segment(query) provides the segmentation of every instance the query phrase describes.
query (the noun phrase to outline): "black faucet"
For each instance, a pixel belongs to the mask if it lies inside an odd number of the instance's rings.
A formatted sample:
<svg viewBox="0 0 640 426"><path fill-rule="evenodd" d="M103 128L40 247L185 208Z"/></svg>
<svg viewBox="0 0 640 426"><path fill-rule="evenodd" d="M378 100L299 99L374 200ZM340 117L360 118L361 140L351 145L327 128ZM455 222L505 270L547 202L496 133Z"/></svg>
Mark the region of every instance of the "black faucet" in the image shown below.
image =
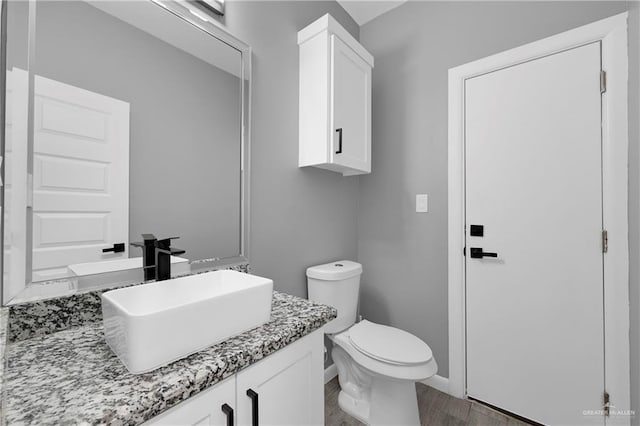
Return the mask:
<svg viewBox="0 0 640 426"><path fill-rule="evenodd" d="M156 259L155 263L156 267L156 281L171 279L171 256L184 254L185 250L174 248L171 247L171 240L179 238L180 237L171 237L155 241L155 253Z"/></svg>
<svg viewBox="0 0 640 426"><path fill-rule="evenodd" d="M133 246L142 248L143 252L143 259L144 281L156 279L156 244L157 238L152 234L142 234L143 242L135 242L129 243Z"/></svg>

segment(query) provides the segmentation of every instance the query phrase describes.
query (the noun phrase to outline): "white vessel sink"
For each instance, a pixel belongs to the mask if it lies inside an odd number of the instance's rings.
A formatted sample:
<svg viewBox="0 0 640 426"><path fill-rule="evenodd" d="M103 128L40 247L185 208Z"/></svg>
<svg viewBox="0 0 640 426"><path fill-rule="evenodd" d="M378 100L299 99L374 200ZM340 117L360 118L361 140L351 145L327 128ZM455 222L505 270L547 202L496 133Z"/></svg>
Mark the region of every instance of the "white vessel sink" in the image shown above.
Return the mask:
<svg viewBox="0 0 640 426"><path fill-rule="evenodd" d="M74 264L68 266L68 269L73 272L76 276L82 276L141 268L143 267L143 262L142 257L136 257L134 258L128 258L94 262ZM172 275L178 275L190 272L189 260L181 257L171 256L171 267Z"/></svg>
<svg viewBox="0 0 640 426"><path fill-rule="evenodd" d="M266 323L270 319L273 280L229 270L221 270L110 291L102 294L102 308L106 342L131 373L135 374L150 371L203 349L238 334Z"/></svg>

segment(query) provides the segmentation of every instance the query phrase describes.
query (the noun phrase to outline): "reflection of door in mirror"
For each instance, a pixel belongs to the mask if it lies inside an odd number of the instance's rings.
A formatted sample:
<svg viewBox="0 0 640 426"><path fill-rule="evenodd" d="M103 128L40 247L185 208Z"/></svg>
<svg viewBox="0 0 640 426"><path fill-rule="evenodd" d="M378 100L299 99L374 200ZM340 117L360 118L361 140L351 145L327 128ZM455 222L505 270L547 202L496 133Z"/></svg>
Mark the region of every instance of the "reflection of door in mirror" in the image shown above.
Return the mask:
<svg viewBox="0 0 640 426"><path fill-rule="evenodd" d="M38 281L68 276L68 264L128 258L129 103L43 77L35 76L33 178L33 280ZM124 243L124 252L102 252L117 243Z"/></svg>
<svg viewBox="0 0 640 426"><path fill-rule="evenodd" d="M40 281L70 276L67 266L72 263L119 259L128 256L129 103L39 76L34 76L33 175L31 179L27 164L29 155L26 144L12 144L13 140L25 140L28 132L28 72L17 68L8 71L7 86L7 139L6 158L12 169L7 175L6 199L8 215L10 208L13 214L7 218L5 273L6 282L15 283L15 293L23 289L19 284L28 281L25 272L33 271L32 280ZM26 222L31 216L33 220L32 256L28 247ZM124 243L124 251L115 253L102 251L115 243ZM12 188L26 188L17 191Z"/></svg>
<svg viewBox="0 0 640 426"><path fill-rule="evenodd" d="M18 142L27 140L28 128L28 75L26 71L15 68L7 71L6 80L5 155L4 209L4 219L5 223L4 240L3 279L5 294L13 296L20 292L24 287L26 282L26 270L25 259L30 249L27 243L27 215L26 211L27 199L27 144Z"/></svg>

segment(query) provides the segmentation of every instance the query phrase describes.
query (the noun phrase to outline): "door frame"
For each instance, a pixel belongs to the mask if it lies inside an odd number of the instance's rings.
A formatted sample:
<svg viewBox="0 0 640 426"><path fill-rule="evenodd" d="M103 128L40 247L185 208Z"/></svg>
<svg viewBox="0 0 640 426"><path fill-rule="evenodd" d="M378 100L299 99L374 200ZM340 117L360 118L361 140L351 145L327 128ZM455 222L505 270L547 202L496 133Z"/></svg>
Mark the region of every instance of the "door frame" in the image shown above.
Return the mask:
<svg viewBox="0 0 640 426"><path fill-rule="evenodd" d="M465 242L465 215L464 86L467 79L594 42L602 42L602 66L606 73L606 90L602 97L603 224L608 233L608 251L604 256L605 388L611 396L611 403L619 410L630 409L629 272L628 232L628 144L627 88L628 68L627 45L627 23L628 11L584 26L450 69L448 92L449 101L448 110L448 290L449 346L449 394L462 398L466 397L466 356L465 293L466 277L464 252ZM616 424L629 424L630 416L616 417Z"/></svg>

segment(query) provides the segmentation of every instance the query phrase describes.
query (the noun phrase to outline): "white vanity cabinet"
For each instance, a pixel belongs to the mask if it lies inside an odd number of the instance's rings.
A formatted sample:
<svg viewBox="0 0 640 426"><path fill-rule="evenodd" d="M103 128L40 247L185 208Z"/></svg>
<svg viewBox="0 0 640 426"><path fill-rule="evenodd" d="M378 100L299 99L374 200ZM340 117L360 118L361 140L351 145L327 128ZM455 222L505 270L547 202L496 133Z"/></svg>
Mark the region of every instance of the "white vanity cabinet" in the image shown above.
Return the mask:
<svg viewBox="0 0 640 426"><path fill-rule="evenodd" d="M238 373L236 382L237 392L237 426L272 425L324 425L323 348L323 335L317 331L291 345ZM258 418L256 422L254 410L257 402Z"/></svg>
<svg viewBox="0 0 640 426"><path fill-rule="evenodd" d="M233 376L194 396L145 423L146 425L171 426L177 425L192 426L222 426L233 425L233 418L235 411L235 404L236 392L235 377ZM221 408L226 404L225 411Z"/></svg>
<svg viewBox="0 0 640 426"><path fill-rule="evenodd" d="M249 426L310 425L324 425L323 350L323 329L319 329L206 390L192 397L145 423L147 425ZM222 408L225 403L228 407L226 414ZM229 408L233 410L232 414L228 413Z"/></svg>
<svg viewBox="0 0 640 426"><path fill-rule="evenodd" d="M371 173L371 77L374 61L372 55L333 18L327 14L298 32L299 59L299 167L314 166L350 175Z"/></svg>

